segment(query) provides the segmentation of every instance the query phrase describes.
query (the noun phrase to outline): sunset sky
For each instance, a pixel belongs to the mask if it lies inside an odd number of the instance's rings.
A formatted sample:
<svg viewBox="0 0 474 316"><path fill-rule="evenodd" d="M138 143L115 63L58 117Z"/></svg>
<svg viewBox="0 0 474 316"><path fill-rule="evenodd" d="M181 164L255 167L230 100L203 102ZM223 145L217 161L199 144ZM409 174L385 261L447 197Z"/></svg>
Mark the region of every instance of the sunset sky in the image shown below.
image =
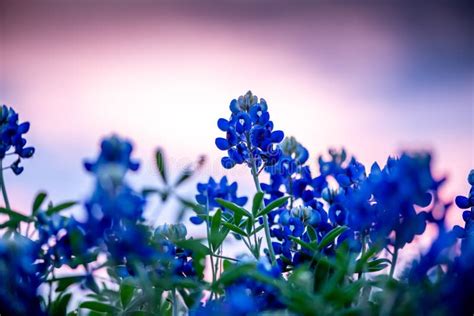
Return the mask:
<svg viewBox="0 0 474 316"><path fill-rule="evenodd" d="M6 179L13 208L27 212L38 189L47 190L54 201L86 198L93 188L92 178L82 169L82 159L96 156L100 138L115 132L132 140L142 164L140 171L129 178L137 189L158 183L152 154L157 146L165 148L172 174L202 154L208 155L208 164L182 192L192 197L195 183L210 176L221 177L225 172L219 163L222 153L214 146L214 138L221 136L216 124L217 118L229 116L228 103L248 90L266 99L276 128L294 136L309 149L314 168L316 158L330 147L344 147L369 167L374 160L383 164L387 156L396 154L405 149L424 149L433 151L435 174L449 176L444 192L445 199L468 192L467 174L474 165L473 44L473 24L469 8L456 4L380 5L355 6L343 5L317 5L293 0L291 5L276 1L227 1L215 6L203 1L157 3L153 1L51 1L0 1L0 103L12 106L20 113L20 118L32 122L28 141L38 149L33 159L24 162L25 170L20 178L8 173ZM227 173L230 179L239 181L243 194L254 194L249 171L240 166ZM153 202L149 215L158 223L174 219L173 209L157 212ZM454 210L449 223L459 221L461 213Z"/></svg>

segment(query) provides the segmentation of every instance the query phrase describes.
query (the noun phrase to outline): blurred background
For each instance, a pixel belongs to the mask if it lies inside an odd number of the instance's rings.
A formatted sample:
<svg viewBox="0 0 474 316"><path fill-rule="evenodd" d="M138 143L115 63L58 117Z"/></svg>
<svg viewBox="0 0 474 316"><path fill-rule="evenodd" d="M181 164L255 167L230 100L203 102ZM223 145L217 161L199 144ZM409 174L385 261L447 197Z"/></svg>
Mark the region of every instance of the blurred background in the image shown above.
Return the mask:
<svg viewBox="0 0 474 316"><path fill-rule="evenodd" d="M24 161L25 171L19 178L8 172L6 179L13 208L27 212L38 189L46 190L54 201L86 198L93 188L93 179L83 171L82 160L97 156L99 139L114 132L132 140L142 164L140 171L129 178L137 189L160 183L154 163L154 149L164 147L172 176L203 153L208 157L207 164L182 190L182 194L193 197L196 182L228 174L229 179L239 181L241 194L252 195L254 191L249 171L243 165L227 172L219 164L222 153L214 146L214 139L222 135L216 125L217 118L229 116L228 102L250 89L257 95L266 99L276 128L294 136L310 150L313 167L317 169L316 158L330 147L345 147L369 168L373 161L383 164L389 155L395 155L405 149L421 149L433 151L435 174L449 177L443 193L446 200L468 192L467 174L474 165L473 36L473 7L459 2L368 2L364 4L264 1L169 1L0 1L0 102L14 107L20 114L20 118L33 123L27 140L38 149L34 158ZM156 201L151 201L148 216L154 222L174 221L175 216L173 205L161 209ZM461 222L461 212L453 208L449 223Z"/></svg>

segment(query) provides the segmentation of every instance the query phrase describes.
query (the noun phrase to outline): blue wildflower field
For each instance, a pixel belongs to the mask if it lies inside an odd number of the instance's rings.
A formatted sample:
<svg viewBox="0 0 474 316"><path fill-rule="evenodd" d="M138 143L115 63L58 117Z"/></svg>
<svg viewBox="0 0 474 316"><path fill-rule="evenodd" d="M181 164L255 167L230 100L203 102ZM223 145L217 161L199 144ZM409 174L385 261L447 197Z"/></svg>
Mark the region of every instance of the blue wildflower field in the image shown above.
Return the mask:
<svg viewBox="0 0 474 316"><path fill-rule="evenodd" d="M13 108L3 106L0 110L0 182L4 205L0 210L0 315L277 315L472 315L474 288L474 169L467 175L466 194L457 196L454 201L444 201L438 196L446 179L434 177L431 170L431 157L429 152L403 152L388 158L385 165L365 166L344 150L331 150L314 164L309 158L309 151L296 138L286 136L271 119L268 103L250 92L230 102L228 113L224 106L217 123L215 144L222 152L222 169L239 168L253 179L256 194L247 197L239 193L238 184L225 177L198 184L193 199L175 194L175 189L185 183L202 164L184 170L178 180L170 181L164 151L156 151L156 168L162 187L135 189L127 181L139 168L131 141L116 135L103 139L97 157L85 160L84 169L96 180L88 199L80 202L52 202L44 192L37 194L30 212L12 210L3 174L10 171L21 177L23 159L34 159L35 149L26 143L30 124L21 120ZM144 216L147 199L158 196L164 203L173 195L187 212L186 223L203 230L206 239L190 238L183 223L152 226ZM425 233L428 225L437 227L430 248L404 266L400 266L399 251ZM236 258L225 256L226 239L240 242L246 251ZM445 220L449 208L455 209L466 224L448 229ZM72 206L81 208L84 215L79 218L67 214Z"/></svg>

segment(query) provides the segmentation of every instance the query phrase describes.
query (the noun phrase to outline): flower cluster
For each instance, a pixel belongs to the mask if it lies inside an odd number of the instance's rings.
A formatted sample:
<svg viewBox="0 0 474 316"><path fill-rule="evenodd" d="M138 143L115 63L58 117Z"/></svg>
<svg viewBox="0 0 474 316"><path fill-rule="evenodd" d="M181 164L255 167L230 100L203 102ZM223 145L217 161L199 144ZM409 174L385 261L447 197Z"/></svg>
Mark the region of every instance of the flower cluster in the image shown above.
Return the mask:
<svg viewBox="0 0 474 316"><path fill-rule="evenodd" d="M455 202L460 209L464 209L462 216L465 223L465 227L463 228L457 225L453 228L459 238L468 239L474 240L474 170L471 170L468 177L468 182L471 186L468 196L463 196L461 195L456 197Z"/></svg>
<svg viewBox="0 0 474 316"><path fill-rule="evenodd" d="M34 263L36 258L37 247L33 242L26 238L22 237L18 237L12 240L0 239L0 315L46 315L41 306L39 296L37 292L41 282Z"/></svg>
<svg viewBox="0 0 474 316"><path fill-rule="evenodd" d="M35 241L41 250L39 256L40 262L38 265L38 270L46 272L49 267L53 266L59 268L66 264L73 268L80 264L80 257L84 256L87 252L83 240L85 237L85 232L81 227L80 223L76 221L73 217L65 217L58 214L48 215L46 211L42 211L37 214L37 220L35 224L38 234L38 240Z"/></svg>
<svg viewBox="0 0 474 316"><path fill-rule="evenodd" d="M227 134L225 138L217 138L215 142L217 147L221 150L227 151L228 155L222 158L221 162L224 168L231 168L237 164L245 163L251 166L259 167L263 162L266 166L271 166L278 162L282 151L274 145L280 143L284 137L283 131L273 131L274 127L273 123L270 119L267 103L264 99L259 99L249 91L245 95L231 101L230 105L231 115L229 120L222 118L218 120L218 128Z"/></svg>
<svg viewBox="0 0 474 316"><path fill-rule="evenodd" d="M23 136L29 131L30 123L28 122L19 123L19 116L13 109L3 105L0 109L0 160L2 160L8 155L16 155L17 157L15 161L9 166L16 175L21 174L24 168L19 165L22 158L28 158L32 157L35 151L34 147L25 147L27 142Z"/></svg>
<svg viewBox="0 0 474 316"><path fill-rule="evenodd" d="M382 171L375 163L371 169L371 173L368 180L370 184L371 191L377 204L378 217L377 218L376 228L382 236L387 237L391 232L395 232L395 238L388 242L398 248L403 248L406 243L412 242L415 235L423 234L426 226L427 212L417 212L415 207L426 207L432 202L432 196L436 195L437 190L444 180L435 180L432 175L431 168L431 156L425 153L417 154L409 154L405 153L397 159L389 158L386 165Z"/></svg>
<svg viewBox="0 0 474 316"><path fill-rule="evenodd" d="M293 137L283 138L283 132L273 130L266 102L249 93L230 103L231 117L217 122L226 137L216 139L216 145L229 154L221 160L225 168L244 163L250 166L256 192L248 208L248 198L238 194L238 184L224 177L197 184L196 204L176 192L176 187L189 178L194 168L186 168L173 186L167 182L165 162L161 150L156 153L156 165L165 188L146 188L140 194L128 184L127 174L140 166L132 157L133 147L130 142L117 136L104 138L98 158L83 164L96 180L93 192L84 204L84 217L70 216L62 212L76 203L69 202L42 207L47 195L41 191L34 200L31 215L9 208L5 186L2 190L6 207L0 207L0 315L49 315L82 314L88 310L93 314L151 314L230 315L240 316L261 314L292 315L394 314L473 315L474 265L474 169L468 176L469 194L455 198L465 224L449 229L445 219L451 203L443 200L438 193L444 179L436 180L431 171L431 156L426 153L402 153L398 158L389 158L382 168L376 162L368 169L359 161L342 150L330 150L328 159L320 155L318 169L312 169L308 150ZM146 197L156 193L164 203L169 195L181 203L182 211L176 221L180 222L185 211L191 209L198 213L190 221L195 224L206 222L206 240L189 238L184 224L150 225L145 217ZM4 106L0 110L0 160L11 154L27 159L35 150L25 146L23 135L28 131L29 123L18 123L18 114ZM399 275L395 271L399 250L423 233L428 224L439 232L429 248ZM233 258L224 250L230 234L250 250L246 255ZM72 299L75 285L92 292L78 300ZM372 278L370 272L382 273L389 267L389 273ZM16 161L11 167L15 173L22 172ZM74 269L74 275L60 275L66 270ZM260 183L260 175L267 176L265 183Z"/></svg>
<svg viewBox="0 0 474 316"><path fill-rule="evenodd" d="M130 142L123 140L114 134L113 136L105 139L101 142L101 151L98 157L95 161L85 161L84 166L86 170L94 174L102 187L110 190L121 185L128 170L137 171L139 167L139 163L131 159L131 154L133 150L133 146Z"/></svg>
<svg viewBox="0 0 474 316"><path fill-rule="evenodd" d="M132 147L131 143L116 136L112 136L103 140L101 146L101 151L95 162L85 162L85 168L96 176L97 180L95 191L90 199L86 202L87 220L83 225L83 229L88 232L85 237L87 245L97 245L104 244L111 257L118 262L125 262L137 260L150 261L155 255L153 249L149 246L150 235L145 226L139 224L144 221L143 215L145 200L131 188L127 184L124 180L126 174L129 170L136 171L140 165L131 159Z"/></svg>
<svg viewBox="0 0 474 316"><path fill-rule="evenodd" d="M154 235L154 240L158 243L160 251L160 261L159 259L160 267L157 269L160 275L169 271L174 275L185 277L191 277L196 276L196 271L193 265L192 252L191 250L181 248L176 245L176 242L185 239L187 234L187 228L182 224L171 225L165 224L156 228ZM168 269L164 268L168 265ZM163 265L164 263L168 264Z"/></svg>
<svg viewBox="0 0 474 316"><path fill-rule="evenodd" d="M237 182L233 182L229 184L229 182L226 176L223 176L219 182L216 182L211 176L207 183L198 183L197 186L198 193L196 196L196 201L206 209L207 211L211 211L219 206L216 201L216 197L217 198L223 199L234 203L240 206L246 205L248 198L246 197L238 197L237 194L238 186ZM198 216L192 216L191 221L195 224L201 224L204 220ZM224 207L225 213L227 211Z"/></svg>
<svg viewBox="0 0 474 316"><path fill-rule="evenodd" d="M330 150L330 160L319 159L319 167L320 175L313 177L308 166L303 165L296 168L294 172L278 172L270 173L270 184L262 184L262 188L269 197L267 201L270 202L286 194L290 195L290 204L269 213L269 220L272 226L271 235L278 240L271 242L276 254L280 256L278 261L282 268L286 269L288 264L294 266L306 261L311 256L307 249L302 249L294 241L294 237L306 242L312 242L309 233L320 240L334 227L346 226L347 230L338 239L339 243L347 242L353 251L359 252L364 244L376 244L380 247L389 244L397 248L403 248L406 243L412 242L414 236L423 233L427 221L431 218L428 211L416 211L420 207L428 207L442 182L434 180L430 168L430 156L426 154L402 154L399 159L389 158L383 170L374 162L368 177L364 165L353 157L349 159L345 151ZM329 245L325 251L330 254L333 250L333 245ZM465 206L467 199L459 197L460 203ZM330 177L335 184L331 188Z"/></svg>

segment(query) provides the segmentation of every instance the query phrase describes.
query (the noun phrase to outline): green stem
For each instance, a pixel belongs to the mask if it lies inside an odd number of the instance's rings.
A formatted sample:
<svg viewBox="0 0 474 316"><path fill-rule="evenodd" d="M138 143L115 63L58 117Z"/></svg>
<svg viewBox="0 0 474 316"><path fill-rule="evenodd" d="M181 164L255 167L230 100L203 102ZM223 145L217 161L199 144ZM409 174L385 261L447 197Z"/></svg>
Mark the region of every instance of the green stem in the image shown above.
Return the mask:
<svg viewBox="0 0 474 316"><path fill-rule="evenodd" d="M276 264L276 259L273 248L272 244L268 219L267 215L264 215L263 218L264 228L267 245L272 265ZM258 177L257 171L256 164L250 149L251 165L251 171L252 175L256 188L259 193L264 191L262 191ZM261 207L263 208L265 207L265 203L263 199L262 198L262 203Z"/></svg>
<svg viewBox="0 0 474 316"><path fill-rule="evenodd" d="M0 184L5 205L7 209L11 209L7 193L3 173L3 160L0 160Z"/></svg>
<svg viewBox="0 0 474 316"><path fill-rule="evenodd" d="M361 248L362 246L361 253L361 260L364 256L366 251L366 245L365 241L366 239L364 235L361 239ZM358 274L358 278L359 280L362 276L362 272L361 270Z"/></svg>
<svg viewBox="0 0 474 316"><path fill-rule="evenodd" d="M252 218L253 222L254 238L254 244L255 242L254 246L256 250L257 248L258 243L257 239L256 232L255 233L256 229L255 220L253 219ZM257 254L256 258L258 261L259 257L259 248L258 251L255 251L256 255Z"/></svg>
<svg viewBox="0 0 474 316"><path fill-rule="evenodd" d="M173 306L173 316L178 316L178 307L177 300L176 289L174 288L172 292Z"/></svg>
<svg viewBox="0 0 474 316"><path fill-rule="evenodd" d="M214 284L216 280L216 274L214 264L214 254L210 240L210 236L209 217L209 200L207 203L206 214L207 212L206 225L206 231L208 244L209 250L211 253L209 257L210 257L211 264L212 278L212 284ZM214 291L212 289L210 299L212 300L214 295Z"/></svg>
<svg viewBox="0 0 474 316"><path fill-rule="evenodd" d="M223 259L231 261L238 262L239 260L237 259L222 255L218 254L213 254L214 257Z"/></svg>
<svg viewBox="0 0 474 316"><path fill-rule="evenodd" d="M389 275L392 279L394 274L396 263L397 263L398 255L398 254L399 249L395 245L394 250L392 257L392 262Z"/></svg>
<svg viewBox="0 0 474 316"><path fill-rule="evenodd" d="M289 183L290 199L290 210L294 209L293 208L294 199L293 190L293 182L291 176L289 176Z"/></svg>

